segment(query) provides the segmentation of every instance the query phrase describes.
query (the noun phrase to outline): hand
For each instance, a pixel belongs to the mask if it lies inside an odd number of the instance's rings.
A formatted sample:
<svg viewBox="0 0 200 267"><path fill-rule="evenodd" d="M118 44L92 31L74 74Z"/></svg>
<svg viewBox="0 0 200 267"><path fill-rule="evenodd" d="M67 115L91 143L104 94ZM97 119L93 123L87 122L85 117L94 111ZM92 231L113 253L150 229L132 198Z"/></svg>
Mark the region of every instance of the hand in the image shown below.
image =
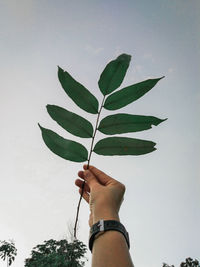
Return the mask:
<svg viewBox="0 0 200 267"><path fill-rule="evenodd" d="M119 216L118 214L121 204L123 200L123 196L125 192L125 186L121 183L107 175L98 169L90 165L88 170L86 165L83 166L84 171L79 171L78 176L84 180L78 179L74 182L79 188L79 193L82 194L82 187L85 180L83 197L90 206L90 212L89 225L90 227L100 219L109 220L119 220Z"/></svg>

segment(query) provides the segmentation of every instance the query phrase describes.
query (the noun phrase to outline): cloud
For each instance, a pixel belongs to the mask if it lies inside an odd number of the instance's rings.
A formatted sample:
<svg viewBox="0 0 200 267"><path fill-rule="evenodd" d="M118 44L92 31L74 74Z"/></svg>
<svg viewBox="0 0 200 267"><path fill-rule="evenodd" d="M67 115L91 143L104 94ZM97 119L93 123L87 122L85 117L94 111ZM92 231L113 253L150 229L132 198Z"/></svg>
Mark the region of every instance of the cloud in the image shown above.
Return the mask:
<svg viewBox="0 0 200 267"><path fill-rule="evenodd" d="M135 68L136 71L139 72L141 71L143 67L140 65L136 65Z"/></svg>
<svg viewBox="0 0 200 267"><path fill-rule="evenodd" d="M9 0L5 1L5 6L8 10L12 17L19 22L20 22L24 24L25 20L27 24L27 21L29 21L33 14L34 6L33 0L19 0L21 1L15 0Z"/></svg>
<svg viewBox="0 0 200 267"><path fill-rule="evenodd" d="M121 48L122 47L118 46L115 48L114 55L116 57L123 53Z"/></svg>
<svg viewBox="0 0 200 267"><path fill-rule="evenodd" d="M96 55L100 53L105 49L101 47L96 48L90 45L86 45L85 50L90 53Z"/></svg>
<svg viewBox="0 0 200 267"><path fill-rule="evenodd" d="M151 60L153 63L155 61L153 55L151 53L147 53L143 55L143 58L149 60Z"/></svg>
<svg viewBox="0 0 200 267"><path fill-rule="evenodd" d="M170 73L174 72L174 68L170 67L168 70L168 73Z"/></svg>

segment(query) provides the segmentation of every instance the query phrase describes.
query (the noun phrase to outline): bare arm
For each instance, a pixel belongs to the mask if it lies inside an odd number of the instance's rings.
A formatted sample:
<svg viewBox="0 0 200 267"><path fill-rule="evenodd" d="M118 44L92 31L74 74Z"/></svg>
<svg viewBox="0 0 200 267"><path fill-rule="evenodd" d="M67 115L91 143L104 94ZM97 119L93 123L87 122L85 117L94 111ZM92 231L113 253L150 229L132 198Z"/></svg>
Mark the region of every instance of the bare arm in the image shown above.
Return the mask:
<svg viewBox="0 0 200 267"><path fill-rule="evenodd" d="M89 203L90 207L90 212L89 225L90 227L94 224L101 219L108 220L113 220L120 221L118 213L123 200L123 196L125 191L125 186L116 180L110 177L101 171L94 167L90 166L88 171L86 165L84 165L84 171L80 171L78 174L80 178L84 179L86 183L84 189L83 198ZM105 232L101 235L96 238L93 245L92 254L92 267L133 267L133 266L126 241L124 237L119 231L110 230ZM80 187L79 191L81 194L81 188L84 180L77 179L75 183Z"/></svg>

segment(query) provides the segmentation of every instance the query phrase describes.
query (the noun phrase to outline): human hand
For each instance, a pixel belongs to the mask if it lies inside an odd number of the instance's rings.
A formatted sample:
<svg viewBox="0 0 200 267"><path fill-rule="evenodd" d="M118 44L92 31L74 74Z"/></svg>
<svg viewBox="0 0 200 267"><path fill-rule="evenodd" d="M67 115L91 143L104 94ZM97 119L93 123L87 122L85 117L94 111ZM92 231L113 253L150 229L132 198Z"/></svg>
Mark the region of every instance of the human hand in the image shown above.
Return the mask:
<svg viewBox="0 0 200 267"><path fill-rule="evenodd" d="M88 170L86 165L83 166L84 171L79 171L78 176L84 180L76 179L75 183L79 188L79 193L82 194L82 187L85 180L83 197L90 206L90 210L89 225L90 227L95 223L101 219L108 220L118 220L119 222L119 217L118 213L122 202L125 191L125 186L121 183L107 175L103 172L93 166L89 166Z"/></svg>

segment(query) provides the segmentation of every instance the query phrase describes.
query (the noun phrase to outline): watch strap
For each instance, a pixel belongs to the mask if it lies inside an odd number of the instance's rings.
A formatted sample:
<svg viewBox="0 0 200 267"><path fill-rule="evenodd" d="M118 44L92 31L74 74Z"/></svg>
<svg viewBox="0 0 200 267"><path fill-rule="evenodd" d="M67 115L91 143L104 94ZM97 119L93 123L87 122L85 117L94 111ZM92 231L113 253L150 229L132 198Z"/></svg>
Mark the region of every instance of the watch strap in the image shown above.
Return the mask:
<svg viewBox="0 0 200 267"><path fill-rule="evenodd" d="M95 237L97 234L102 232L102 233L109 230L113 230L121 232L124 236L126 240L129 249L130 247L129 237L128 233L123 225L119 221L111 220L101 220L99 221L93 225L90 229L89 247L92 253L93 242L94 244Z"/></svg>

